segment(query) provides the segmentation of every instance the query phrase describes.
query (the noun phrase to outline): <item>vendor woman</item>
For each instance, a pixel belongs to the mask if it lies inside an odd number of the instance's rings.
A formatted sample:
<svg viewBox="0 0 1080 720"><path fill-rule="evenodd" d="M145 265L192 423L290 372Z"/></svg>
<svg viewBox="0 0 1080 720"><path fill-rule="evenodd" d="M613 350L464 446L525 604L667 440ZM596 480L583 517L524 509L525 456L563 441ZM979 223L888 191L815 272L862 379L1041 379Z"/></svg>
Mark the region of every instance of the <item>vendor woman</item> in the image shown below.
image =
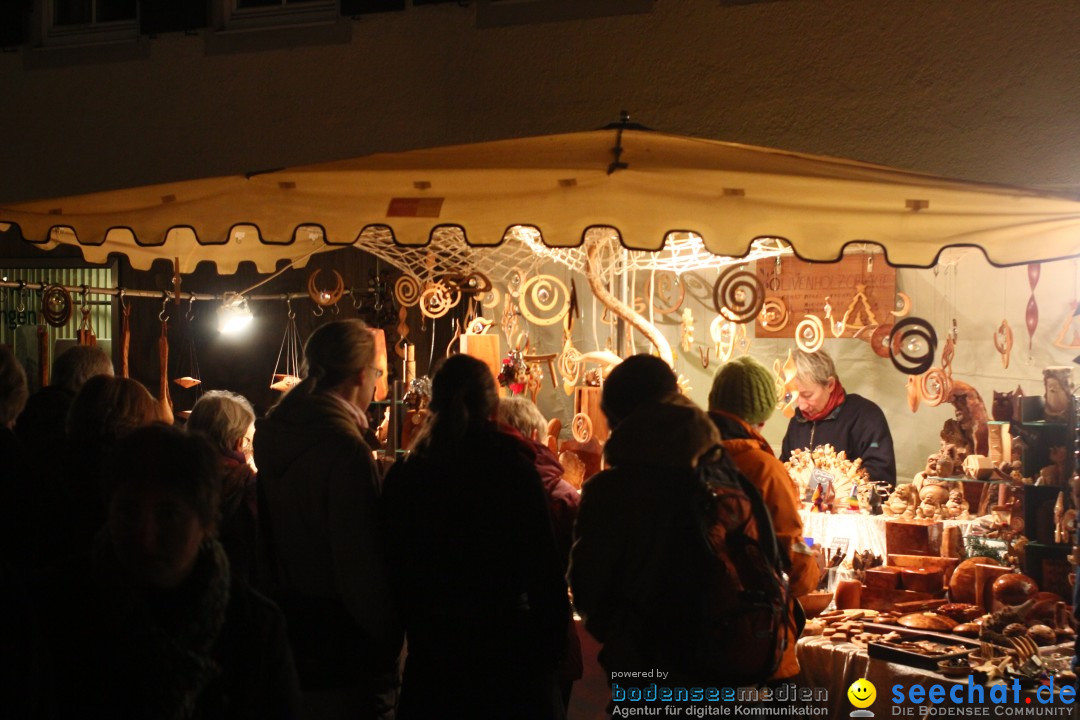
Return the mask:
<svg viewBox="0 0 1080 720"><path fill-rule="evenodd" d="M837 452L844 451L849 459L861 458L862 466L876 483L894 488L896 480L896 468L892 437L885 415L875 403L861 396L845 392L837 375L832 358L822 349L810 354L796 349L794 356L797 372L794 381L797 392L797 410L790 422L782 443L781 460L789 460L793 450L808 448L812 450L821 445L830 444Z"/></svg>

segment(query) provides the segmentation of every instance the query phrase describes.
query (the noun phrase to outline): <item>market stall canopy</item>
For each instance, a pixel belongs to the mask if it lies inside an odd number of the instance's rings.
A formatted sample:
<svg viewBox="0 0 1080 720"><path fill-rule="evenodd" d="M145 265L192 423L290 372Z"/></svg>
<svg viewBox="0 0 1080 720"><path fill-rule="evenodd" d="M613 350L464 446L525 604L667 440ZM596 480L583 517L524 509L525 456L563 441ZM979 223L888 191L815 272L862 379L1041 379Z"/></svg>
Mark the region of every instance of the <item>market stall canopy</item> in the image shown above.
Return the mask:
<svg viewBox="0 0 1080 720"><path fill-rule="evenodd" d="M633 129L620 128L384 154L260 173L180 182L8 205L0 209L0 227L49 248L61 243L79 245L87 261L103 262L112 251L125 254L135 268L147 268L154 260L178 258L185 273L206 259L228 274L244 259L269 272L283 259L302 265L311 254L345 246L383 243L398 248L426 245L449 233L473 249L520 241L523 230L553 248L578 247L595 228L614 228L626 248L656 251L670 238L693 238L717 256L743 256L761 239L788 241L802 259L835 261L849 242L881 244L892 265L929 267L948 246L978 246L994 264L1007 265L1080 255L1080 201L1023 188L970 183L858 162Z"/></svg>

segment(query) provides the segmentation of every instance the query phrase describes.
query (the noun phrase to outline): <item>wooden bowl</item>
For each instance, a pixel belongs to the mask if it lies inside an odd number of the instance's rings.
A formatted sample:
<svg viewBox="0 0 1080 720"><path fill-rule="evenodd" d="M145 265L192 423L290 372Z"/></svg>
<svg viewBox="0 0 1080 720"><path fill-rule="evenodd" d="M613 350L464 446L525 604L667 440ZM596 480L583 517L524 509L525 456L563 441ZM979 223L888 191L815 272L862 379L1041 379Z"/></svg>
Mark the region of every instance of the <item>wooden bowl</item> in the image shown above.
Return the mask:
<svg viewBox="0 0 1080 720"><path fill-rule="evenodd" d="M967 676L972 674L972 666L967 662L965 658L961 658L965 662L961 665L953 665L954 660L942 660L937 663L938 672L947 677L958 677Z"/></svg>
<svg viewBox="0 0 1080 720"><path fill-rule="evenodd" d="M814 618L826 609L833 597L833 593L829 592L812 592L798 598L798 599L803 608L805 614L807 618Z"/></svg>

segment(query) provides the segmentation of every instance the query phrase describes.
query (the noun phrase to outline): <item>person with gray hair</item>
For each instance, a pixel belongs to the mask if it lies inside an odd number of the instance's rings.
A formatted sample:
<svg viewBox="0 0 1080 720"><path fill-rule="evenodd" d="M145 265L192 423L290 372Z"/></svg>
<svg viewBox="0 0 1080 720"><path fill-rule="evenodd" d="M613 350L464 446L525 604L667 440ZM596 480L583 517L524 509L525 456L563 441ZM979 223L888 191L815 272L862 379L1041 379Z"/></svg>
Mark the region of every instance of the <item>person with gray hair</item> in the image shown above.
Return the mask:
<svg viewBox="0 0 1080 720"><path fill-rule="evenodd" d="M560 556L564 576L568 568L570 551L573 541L573 530L580 504L580 493L564 479L565 471L560 459L542 442L547 431L547 421L534 402L522 396L499 399L496 415L498 421L521 434L535 454L535 465L540 477L547 497L548 509ZM583 677L583 662L581 646L575 625L571 622L568 627L568 653L559 668L557 677L564 704L568 708L573 682Z"/></svg>
<svg viewBox="0 0 1080 720"><path fill-rule="evenodd" d="M100 375L114 375L111 359L99 346L76 346L67 349L56 358L53 364L51 382L48 386L41 388L30 397L16 422L15 431L34 457L50 458L49 445L63 435L67 414L76 395L89 378Z"/></svg>
<svg viewBox="0 0 1080 720"><path fill-rule="evenodd" d="M338 320L317 327L304 346L303 380L289 391L256 425L254 454L258 475L260 539L266 550L267 570L276 574L268 588L285 611L304 696L306 717L363 719L392 718L399 684L397 671L403 636L392 600L381 539L380 478L370 445L364 439L370 425L366 413L382 371L376 364L374 333L360 320Z"/></svg>
<svg viewBox="0 0 1080 720"><path fill-rule="evenodd" d="M859 395L846 392L839 379L832 359L823 349L811 354L798 349L792 354L796 365L795 383L798 408L789 422L779 459L786 462L795 450L810 449L829 444L838 452L843 451L850 460L859 458L873 481L892 490L896 483L896 464L892 437L886 416L877 404Z"/></svg>
<svg viewBox="0 0 1080 720"><path fill-rule="evenodd" d="M201 433L208 438L215 449L222 478L219 535L234 574L247 580L255 576L257 557L257 530L258 514L255 470L252 459L255 413L249 401L241 395L226 390L214 390L204 393L195 404L186 423L187 431Z"/></svg>
<svg viewBox="0 0 1080 720"><path fill-rule="evenodd" d="M27 401L28 393L26 373L9 346L3 345L0 348L0 428L10 434L15 423L16 419L22 411Z"/></svg>

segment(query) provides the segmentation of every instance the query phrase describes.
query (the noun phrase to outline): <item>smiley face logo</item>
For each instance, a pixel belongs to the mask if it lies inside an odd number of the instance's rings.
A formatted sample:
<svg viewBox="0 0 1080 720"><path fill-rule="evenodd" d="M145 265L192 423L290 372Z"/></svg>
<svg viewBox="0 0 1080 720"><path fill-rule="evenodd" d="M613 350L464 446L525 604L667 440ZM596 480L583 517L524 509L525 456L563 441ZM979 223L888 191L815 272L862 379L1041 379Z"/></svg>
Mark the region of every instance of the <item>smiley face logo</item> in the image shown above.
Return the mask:
<svg viewBox="0 0 1080 720"><path fill-rule="evenodd" d="M852 705L857 708L866 708L873 704L876 698L876 689L874 685L864 678L860 678L853 683L848 689L847 694L849 700Z"/></svg>

